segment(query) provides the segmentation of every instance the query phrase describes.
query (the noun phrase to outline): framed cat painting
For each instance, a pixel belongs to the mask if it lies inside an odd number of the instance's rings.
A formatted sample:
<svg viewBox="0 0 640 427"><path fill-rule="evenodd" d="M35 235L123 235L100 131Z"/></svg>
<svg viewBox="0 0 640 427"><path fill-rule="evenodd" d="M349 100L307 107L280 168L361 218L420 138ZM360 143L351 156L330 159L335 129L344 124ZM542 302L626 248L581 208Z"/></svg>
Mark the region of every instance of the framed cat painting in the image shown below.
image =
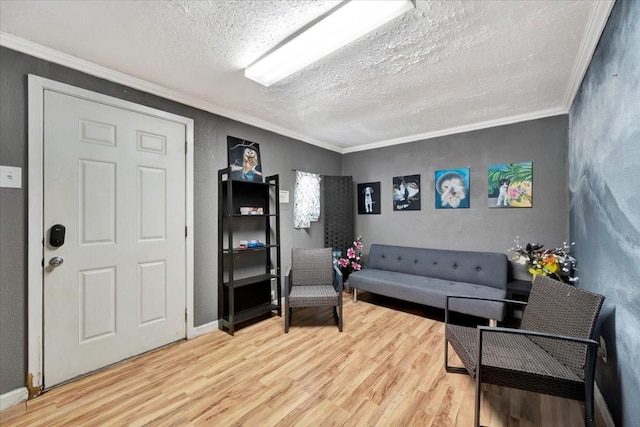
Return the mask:
<svg viewBox="0 0 640 427"><path fill-rule="evenodd" d="M228 158L230 174L230 179L235 180L258 182L262 182L262 167L260 153L258 144L231 136L227 136L228 150Z"/></svg>
<svg viewBox="0 0 640 427"><path fill-rule="evenodd" d="M528 208L532 207L532 193L533 171L532 162L520 162L518 163L513 163L490 165L488 169L488 200L489 208Z"/></svg>
<svg viewBox="0 0 640 427"><path fill-rule="evenodd" d="M420 200L420 175L410 175L406 176L393 177L393 211L406 211L419 210L421 209Z"/></svg>

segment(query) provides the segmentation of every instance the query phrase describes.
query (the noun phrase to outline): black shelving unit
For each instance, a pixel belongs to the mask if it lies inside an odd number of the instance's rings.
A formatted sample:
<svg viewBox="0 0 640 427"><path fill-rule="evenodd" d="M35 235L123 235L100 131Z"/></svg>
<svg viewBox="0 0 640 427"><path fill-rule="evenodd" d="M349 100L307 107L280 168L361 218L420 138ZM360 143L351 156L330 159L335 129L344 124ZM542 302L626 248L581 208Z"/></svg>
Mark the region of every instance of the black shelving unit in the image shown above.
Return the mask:
<svg viewBox="0 0 640 427"><path fill-rule="evenodd" d="M275 311L281 317L281 258L280 235L279 175L267 176L265 182L231 181L229 168L218 170L218 300L219 328L233 336L239 324L270 315ZM264 213L257 215L240 215L240 207L261 207ZM240 248L240 240L261 240L265 245L257 247Z"/></svg>

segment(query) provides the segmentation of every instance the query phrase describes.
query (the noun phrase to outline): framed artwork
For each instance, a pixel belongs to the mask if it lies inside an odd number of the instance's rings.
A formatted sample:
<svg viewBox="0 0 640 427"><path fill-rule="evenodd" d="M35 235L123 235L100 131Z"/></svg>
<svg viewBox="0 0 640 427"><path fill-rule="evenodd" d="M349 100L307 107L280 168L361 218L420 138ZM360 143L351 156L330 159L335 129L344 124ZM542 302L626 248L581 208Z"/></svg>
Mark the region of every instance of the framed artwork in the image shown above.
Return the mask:
<svg viewBox="0 0 640 427"><path fill-rule="evenodd" d="M369 183L357 184L358 196L358 214L381 214L380 199L381 201L380 192L380 182L373 182Z"/></svg>
<svg viewBox="0 0 640 427"><path fill-rule="evenodd" d="M447 209L470 208L470 168L459 168L457 169L451 169L439 170L435 172L435 209Z"/></svg>
<svg viewBox="0 0 640 427"><path fill-rule="evenodd" d="M393 211L401 211L420 210L420 175L410 175L406 176L393 177Z"/></svg>
<svg viewBox="0 0 640 427"><path fill-rule="evenodd" d="M258 182L262 182L262 167L260 153L258 144L231 136L227 136L228 150L228 160L230 172L230 179L235 180Z"/></svg>
<svg viewBox="0 0 640 427"><path fill-rule="evenodd" d="M532 162L521 162L519 163L513 163L490 165L488 169L488 206L491 208L527 208L532 207Z"/></svg>

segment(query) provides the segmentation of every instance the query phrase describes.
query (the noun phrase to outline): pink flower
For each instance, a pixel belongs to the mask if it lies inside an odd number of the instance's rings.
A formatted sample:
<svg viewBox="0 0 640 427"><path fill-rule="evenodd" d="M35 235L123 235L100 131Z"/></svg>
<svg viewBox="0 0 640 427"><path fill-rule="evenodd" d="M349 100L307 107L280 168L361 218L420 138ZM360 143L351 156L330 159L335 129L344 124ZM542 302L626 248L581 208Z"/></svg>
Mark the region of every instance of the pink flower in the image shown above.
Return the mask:
<svg viewBox="0 0 640 427"><path fill-rule="evenodd" d="M339 258L339 263L340 267L347 267L349 265L349 261L347 259L341 258L340 260Z"/></svg>
<svg viewBox="0 0 640 427"><path fill-rule="evenodd" d="M361 265L359 263L355 262L351 262L351 266L353 269L353 270L357 271L361 270Z"/></svg>
<svg viewBox="0 0 640 427"><path fill-rule="evenodd" d="M356 257L356 253L354 249L353 248L349 248L347 251L347 257L350 259L352 259Z"/></svg>
<svg viewBox="0 0 640 427"><path fill-rule="evenodd" d="M359 241L355 241L354 240L353 245L357 250L361 250L363 248L363 244Z"/></svg>

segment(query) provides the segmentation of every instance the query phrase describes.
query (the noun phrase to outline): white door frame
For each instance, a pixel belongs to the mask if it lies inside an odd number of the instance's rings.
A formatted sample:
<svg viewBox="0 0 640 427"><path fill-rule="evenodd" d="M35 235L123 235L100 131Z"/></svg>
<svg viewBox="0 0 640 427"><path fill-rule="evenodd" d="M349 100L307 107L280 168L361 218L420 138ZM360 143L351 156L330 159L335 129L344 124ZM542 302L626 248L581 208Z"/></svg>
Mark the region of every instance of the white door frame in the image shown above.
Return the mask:
<svg viewBox="0 0 640 427"><path fill-rule="evenodd" d="M44 137L43 127L44 111L44 91L49 90L132 111L184 124L186 128L185 190L186 194L186 223L188 232L185 240L186 266L186 338L195 337L193 306L194 284L193 191L194 120L188 118L72 86L30 74L28 78L28 254L27 258L28 290L28 351L27 382L30 398L42 392L43 380L43 313L44 309L43 290L44 283L43 254L44 231L43 226L43 205L44 187L43 183Z"/></svg>

